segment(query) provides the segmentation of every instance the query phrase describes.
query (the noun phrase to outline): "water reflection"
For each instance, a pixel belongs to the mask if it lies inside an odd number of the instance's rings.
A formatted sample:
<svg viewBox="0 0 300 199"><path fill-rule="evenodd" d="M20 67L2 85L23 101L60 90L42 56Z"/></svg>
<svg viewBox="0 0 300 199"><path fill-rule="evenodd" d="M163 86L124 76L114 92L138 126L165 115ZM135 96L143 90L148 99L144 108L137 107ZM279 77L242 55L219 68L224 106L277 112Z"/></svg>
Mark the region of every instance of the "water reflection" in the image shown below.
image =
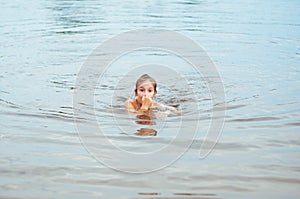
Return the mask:
<svg viewBox="0 0 300 199"><path fill-rule="evenodd" d="M140 136L155 136L157 135L157 131L153 129L149 128L142 128L136 131L138 132L134 134Z"/></svg>
<svg viewBox="0 0 300 199"><path fill-rule="evenodd" d="M155 115L151 113L145 113L143 114L139 114L135 117L137 117L136 123L142 125L154 125L156 124L154 120L156 119ZM155 129L149 128L139 128L135 134L135 135L140 136L155 136L157 135L157 131Z"/></svg>
<svg viewBox="0 0 300 199"><path fill-rule="evenodd" d="M141 195L145 195L149 196L154 195L162 195L160 193L154 192L141 192L137 194Z"/></svg>
<svg viewBox="0 0 300 199"><path fill-rule="evenodd" d="M136 120L137 125L138 124L145 125L154 125L155 123L154 118L155 120L155 117L148 114L140 114L138 115L137 116L138 120Z"/></svg>

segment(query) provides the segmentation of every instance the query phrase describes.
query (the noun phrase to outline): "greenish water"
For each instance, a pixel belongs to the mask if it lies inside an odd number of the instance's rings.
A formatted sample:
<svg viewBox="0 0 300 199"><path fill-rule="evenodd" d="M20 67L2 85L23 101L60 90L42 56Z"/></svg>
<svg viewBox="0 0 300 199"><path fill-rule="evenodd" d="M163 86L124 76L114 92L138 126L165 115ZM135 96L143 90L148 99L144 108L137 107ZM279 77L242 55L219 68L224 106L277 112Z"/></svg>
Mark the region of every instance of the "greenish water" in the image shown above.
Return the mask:
<svg viewBox="0 0 300 199"><path fill-rule="evenodd" d="M1 1L0 26L0 61L0 198L179 198L298 198L300 180L300 112L300 59L300 2L292 0L258 1L147 1L143 2L129 1L118 2L66 0L14 1ZM205 99L208 92L196 75L188 74L199 98L199 106L203 114L200 123L204 125L187 152L179 159L168 167L155 172L144 174L129 174L112 170L94 159L85 149L78 135L74 119L73 94L76 89L76 78L84 62L94 49L106 40L125 31L143 28L162 28L176 31L189 37L201 45L216 64L225 88L227 110L223 132L213 151L204 159L197 158L209 119L208 115L212 109L210 101ZM166 124L168 130L164 133L159 132L145 144L114 129L111 121L111 109L104 108L109 105L102 97L111 94L115 89L110 82L116 78L110 75L100 89L95 93L100 105L95 111L102 126L107 130L105 134L116 142L134 144L135 150L144 152L154 147L160 147L168 143L174 136L172 129L181 119L177 116L169 117ZM174 83L166 81L161 86L158 100L168 104L178 104L178 101L166 100L172 97L165 86ZM114 107L118 118L122 118L121 126L126 127L133 120L119 108L125 98L120 98L118 106ZM86 114L75 118L89 127L90 104L86 104ZM136 55L133 62L141 63L145 57ZM180 107L189 108L189 102L179 101ZM179 141L178 147L184 147ZM182 96L189 97L182 91ZM133 61L128 58L124 62Z"/></svg>

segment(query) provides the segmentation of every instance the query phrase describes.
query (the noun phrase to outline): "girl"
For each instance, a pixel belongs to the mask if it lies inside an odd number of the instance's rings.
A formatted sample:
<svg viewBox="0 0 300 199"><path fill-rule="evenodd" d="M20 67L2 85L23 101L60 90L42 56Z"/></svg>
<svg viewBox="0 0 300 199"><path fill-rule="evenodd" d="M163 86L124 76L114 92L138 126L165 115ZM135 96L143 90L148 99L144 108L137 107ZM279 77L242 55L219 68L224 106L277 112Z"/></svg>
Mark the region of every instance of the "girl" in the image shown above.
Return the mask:
<svg viewBox="0 0 300 199"><path fill-rule="evenodd" d="M124 104L128 109L131 112L146 113L150 110L154 108L156 108L168 110L173 112L177 114L181 114L178 112L176 108L160 104L157 102L153 101L157 93L156 86L157 88L157 84L155 80L147 74L143 74L136 82L136 87L134 91L137 98L134 100L128 101Z"/></svg>

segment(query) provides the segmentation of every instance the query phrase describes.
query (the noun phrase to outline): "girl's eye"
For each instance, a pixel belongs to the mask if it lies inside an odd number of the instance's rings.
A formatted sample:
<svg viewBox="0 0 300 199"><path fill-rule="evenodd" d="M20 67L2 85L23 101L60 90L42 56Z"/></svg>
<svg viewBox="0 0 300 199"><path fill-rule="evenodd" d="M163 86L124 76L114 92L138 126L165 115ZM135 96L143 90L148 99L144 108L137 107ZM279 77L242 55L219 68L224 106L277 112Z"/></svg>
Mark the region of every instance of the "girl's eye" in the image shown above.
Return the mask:
<svg viewBox="0 0 300 199"><path fill-rule="evenodd" d="M153 90L149 90L147 91L151 93L152 91Z"/></svg>

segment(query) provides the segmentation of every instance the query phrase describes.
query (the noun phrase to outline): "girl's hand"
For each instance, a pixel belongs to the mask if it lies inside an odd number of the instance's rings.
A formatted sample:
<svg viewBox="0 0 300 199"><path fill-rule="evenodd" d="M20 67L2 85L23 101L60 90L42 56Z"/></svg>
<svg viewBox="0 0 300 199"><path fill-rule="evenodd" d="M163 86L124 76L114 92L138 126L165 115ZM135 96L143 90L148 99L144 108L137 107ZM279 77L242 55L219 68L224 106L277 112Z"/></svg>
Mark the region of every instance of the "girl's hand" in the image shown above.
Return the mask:
<svg viewBox="0 0 300 199"><path fill-rule="evenodd" d="M143 97L142 102L141 110L145 111L149 110L152 106L152 99L149 97Z"/></svg>

